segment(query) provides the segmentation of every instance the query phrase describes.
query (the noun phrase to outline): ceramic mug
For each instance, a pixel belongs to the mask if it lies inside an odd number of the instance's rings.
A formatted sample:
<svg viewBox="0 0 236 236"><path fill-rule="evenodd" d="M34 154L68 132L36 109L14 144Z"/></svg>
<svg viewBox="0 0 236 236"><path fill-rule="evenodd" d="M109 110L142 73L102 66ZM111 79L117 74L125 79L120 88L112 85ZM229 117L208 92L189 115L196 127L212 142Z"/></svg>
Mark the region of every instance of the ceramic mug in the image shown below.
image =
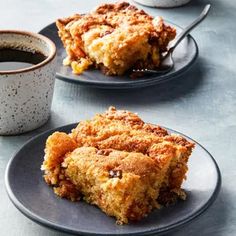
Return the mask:
<svg viewBox="0 0 236 236"><path fill-rule="evenodd" d="M0 51L7 48L21 50L25 51L29 50L33 52L39 52L45 56L44 60L34 65L21 69L2 71L0 69L0 135L12 135L26 132L37 128L43 125L48 119L50 115L51 105L53 94L55 78L56 60L56 48L53 42L44 36L34 33L22 31L4 30L0 30Z"/></svg>
<svg viewBox="0 0 236 236"><path fill-rule="evenodd" d="M186 4L192 0L134 0L137 2L143 5L154 7L167 8L169 8L181 6Z"/></svg>

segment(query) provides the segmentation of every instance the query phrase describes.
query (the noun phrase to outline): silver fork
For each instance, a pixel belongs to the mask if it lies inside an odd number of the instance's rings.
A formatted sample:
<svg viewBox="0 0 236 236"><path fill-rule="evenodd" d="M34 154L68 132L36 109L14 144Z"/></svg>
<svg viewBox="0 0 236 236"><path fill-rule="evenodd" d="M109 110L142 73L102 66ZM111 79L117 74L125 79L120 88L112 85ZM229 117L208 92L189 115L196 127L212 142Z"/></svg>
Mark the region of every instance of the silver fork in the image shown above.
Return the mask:
<svg viewBox="0 0 236 236"><path fill-rule="evenodd" d="M135 74L136 73L144 75L149 74L164 74L169 72L174 67L174 63L172 55L175 49L179 44L189 33L192 30L201 22L205 19L209 12L211 5L209 4L207 4L197 19L196 19L179 34L176 39L172 46L169 49L165 56L163 58L160 67L157 68L157 70L145 69L133 69L133 73Z"/></svg>

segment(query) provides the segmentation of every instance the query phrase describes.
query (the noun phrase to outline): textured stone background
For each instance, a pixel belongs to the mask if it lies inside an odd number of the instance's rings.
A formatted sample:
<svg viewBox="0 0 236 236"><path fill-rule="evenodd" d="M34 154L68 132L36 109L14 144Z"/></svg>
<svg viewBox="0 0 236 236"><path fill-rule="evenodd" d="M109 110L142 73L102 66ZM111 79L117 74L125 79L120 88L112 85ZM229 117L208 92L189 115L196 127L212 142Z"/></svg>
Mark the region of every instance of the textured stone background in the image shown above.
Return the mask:
<svg viewBox="0 0 236 236"><path fill-rule="evenodd" d="M219 236L236 235L236 190L235 186L236 168L235 148L236 142L236 78L235 74L236 50L236 32L235 28L236 8L235 2L230 0L193 0L189 5L174 9L163 9L143 8L154 15L161 15L165 18L183 27L198 15L206 3L212 3L212 9L209 16L192 34L198 44L200 52L198 60L190 70L179 78L168 83L149 88L128 91L96 90L82 87L56 80L51 119L47 124L38 130L20 136L0 137L0 235L20 235L29 236L50 235L67 235L59 232L52 231L34 223L22 215L13 205L8 198L4 186L4 173L7 162L17 149L26 141L34 135L48 129L74 122L91 117L94 113L103 111L112 104L118 108L125 108L138 113L146 122L157 123L175 129L191 137L201 143L215 158L219 165L222 175L222 189L217 199L207 212L188 225L170 235L191 235L195 236L202 235L210 235ZM19 1L15 0L1 1L0 14L0 29L22 29L36 32L59 17L70 15L77 12L87 12L97 4L109 1L99 0L82 1L76 0L42 0L38 1L26 0Z"/></svg>

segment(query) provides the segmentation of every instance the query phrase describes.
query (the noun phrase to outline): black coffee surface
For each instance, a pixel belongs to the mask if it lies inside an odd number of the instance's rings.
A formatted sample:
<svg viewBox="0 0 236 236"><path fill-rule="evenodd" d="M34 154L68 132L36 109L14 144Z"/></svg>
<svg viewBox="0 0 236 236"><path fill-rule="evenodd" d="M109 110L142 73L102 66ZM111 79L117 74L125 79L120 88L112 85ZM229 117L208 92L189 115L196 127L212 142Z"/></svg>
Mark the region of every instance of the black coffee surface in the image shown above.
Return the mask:
<svg viewBox="0 0 236 236"><path fill-rule="evenodd" d="M47 58L46 57L46 56L39 52L30 52L24 51L8 48L4 48L0 49L0 71L6 71L19 69L23 69L38 64Z"/></svg>

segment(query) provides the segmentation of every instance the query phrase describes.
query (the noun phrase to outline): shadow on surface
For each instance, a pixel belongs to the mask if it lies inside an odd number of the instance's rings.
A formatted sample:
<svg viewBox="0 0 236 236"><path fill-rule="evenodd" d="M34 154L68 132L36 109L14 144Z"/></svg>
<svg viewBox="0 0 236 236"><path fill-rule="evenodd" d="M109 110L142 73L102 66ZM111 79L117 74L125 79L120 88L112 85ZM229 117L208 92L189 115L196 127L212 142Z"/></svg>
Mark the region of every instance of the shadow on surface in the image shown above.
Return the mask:
<svg viewBox="0 0 236 236"><path fill-rule="evenodd" d="M206 5L207 4L213 2L210 0L204 0L206 1L202 0L193 0L191 1L183 7L185 8L194 7L202 7Z"/></svg>
<svg viewBox="0 0 236 236"><path fill-rule="evenodd" d="M51 112L51 115L49 119L45 124L38 128L34 130L30 131L20 134L14 135L0 136L0 147L3 146L7 145L7 148L3 149L2 153L1 153L5 158L10 159L15 152L26 142L34 136L39 134L49 129L51 129L54 127L60 126L60 124L61 120L59 115L54 112ZM9 148L11 150L11 154L9 155L5 154ZM57 122L54 121L56 120Z"/></svg>
<svg viewBox="0 0 236 236"><path fill-rule="evenodd" d="M171 233L165 234L165 236L179 236L183 235L200 236L198 235L205 236L213 235L216 236L222 236L226 234L222 232L227 232L227 230L225 229L230 222L229 219L229 215L230 209L226 209L231 205L229 202L230 201L229 194L228 190L222 187L218 196L216 200L210 208L206 210L206 212L201 215L195 220L182 227L182 228Z"/></svg>
<svg viewBox="0 0 236 236"><path fill-rule="evenodd" d="M197 62L195 64L192 68L182 75L164 83L153 86L136 89L124 90L115 90L95 89L84 87L79 86L75 89L79 90L75 99L75 96L73 99L81 100L81 96L79 96L79 93L89 93L89 99L95 101L96 103L107 104L108 106L112 104L117 106L122 105L122 106L137 105L154 104L173 100L178 99L185 96L190 93L194 93L195 90L202 84L204 77L204 66L203 68L204 61L202 58L198 58ZM63 94L68 94L68 86L63 87Z"/></svg>

